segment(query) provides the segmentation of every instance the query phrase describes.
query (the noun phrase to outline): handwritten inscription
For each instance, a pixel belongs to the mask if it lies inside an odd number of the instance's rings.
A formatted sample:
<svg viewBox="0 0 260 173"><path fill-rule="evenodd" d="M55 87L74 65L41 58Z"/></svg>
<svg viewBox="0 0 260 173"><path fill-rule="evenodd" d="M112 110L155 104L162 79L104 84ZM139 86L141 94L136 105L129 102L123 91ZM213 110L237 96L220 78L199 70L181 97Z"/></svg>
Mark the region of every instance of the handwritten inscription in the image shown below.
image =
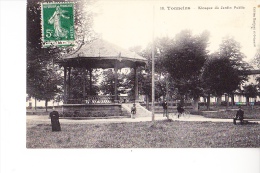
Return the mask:
<svg viewBox="0 0 260 173"><path fill-rule="evenodd" d="M251 28L253 31L253 46L256 47L256 7L254 7L253 10L253 20Z"/></svg>

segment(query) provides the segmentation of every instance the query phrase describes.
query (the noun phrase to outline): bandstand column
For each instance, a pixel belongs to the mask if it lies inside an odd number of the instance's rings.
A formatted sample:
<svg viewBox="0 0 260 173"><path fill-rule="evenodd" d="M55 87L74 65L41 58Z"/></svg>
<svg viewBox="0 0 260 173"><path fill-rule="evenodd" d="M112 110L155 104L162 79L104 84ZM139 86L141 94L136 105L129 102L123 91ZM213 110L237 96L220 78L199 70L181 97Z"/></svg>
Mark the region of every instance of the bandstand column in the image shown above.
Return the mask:
<svg viewBox="0 0 260 173"><path fill-rule="evenodd" d="M67 102L67 79L66 81L67 77L67 66L64 66L64 101L65 105Z"/></svg>
<svg viewBox="0 0 260 173"><path fill-rule="evenodd" d="M71 81L71 67L69 67L68 72L68 99L70 99L70 95Z"/></svg>
<svg viewBox="0 0 260 173"><path fill-rule="evenodd" d="M87 68L83 67L83 73L82 77L83 81L83 100L87 99L86 98L86 86L85 88L86 84L86 78L85 80L86 76L86 69Z"/></svg>
<svg viewBox="0 0 260 173"><path fill-rule="evenodd" d="M134 69L135 82L134 87L134 92L135 90L134 94L135 92L134 97L135 101L139 99L138 94L138 71L137 73L138 68L137 65Z"/></svg>
<svg viewBox="0 0 260 173"><path fill-rule="evenodd" d="M115 92L115 97L114 101L117 102L118 100L118 93L117 89L118 83L118 65L116 60L115 62L115 67L114 68L115 74L114 78L115 76L115 83L114 90L115 88L114 94Z"/></svg>
<svg viewBox="0 0 260 173"><path fill-rule="evenodd" d="M90 67L89 71L90 81L90 87L89 85L90 89L90 95L93 95L92 90L92 69Z"/></svg>

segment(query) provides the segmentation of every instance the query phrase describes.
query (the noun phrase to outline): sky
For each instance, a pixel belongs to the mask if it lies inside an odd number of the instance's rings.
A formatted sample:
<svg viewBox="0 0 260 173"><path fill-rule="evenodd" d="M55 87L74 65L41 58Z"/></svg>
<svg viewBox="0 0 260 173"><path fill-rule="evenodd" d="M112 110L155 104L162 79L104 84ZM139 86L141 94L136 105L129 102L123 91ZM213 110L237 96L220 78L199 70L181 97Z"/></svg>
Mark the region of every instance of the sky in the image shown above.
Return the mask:
<svg viewBox="0 0 260 173"><path fill-rule="evenodd" d="M95 4L92 9L97 14L94 20L94 30L101 35L103 39L109 41L127 49L131 47L141 45L144 49L152 40L154 31L154 38L167 36L172 38L181 31L185 29L188 29L192 31L194 35L199 34L206 30L210 32L210 37L208 51L213 52L217 50L221 42L223 37L230 36L240 43L242 47L241 50L246 56L248 60L252 59L256 52L256 49L259 44L259 31L260 27L259 22L260 15L258 9L256 12L256 19L254 23L253 11L257 4L255 0L241 1L158 1L149 1L145 0L137 1L132 0L124 1L100 1ZM189 7L189 10L173 10L167 7ZM254 39L254 30L258 31ZM221 7L231 7L228 9L221 9ZM218 5L219 9L214 9ZM250 28L255 25L255 29ZM207 9L198 9L202 7Z"/></svg>

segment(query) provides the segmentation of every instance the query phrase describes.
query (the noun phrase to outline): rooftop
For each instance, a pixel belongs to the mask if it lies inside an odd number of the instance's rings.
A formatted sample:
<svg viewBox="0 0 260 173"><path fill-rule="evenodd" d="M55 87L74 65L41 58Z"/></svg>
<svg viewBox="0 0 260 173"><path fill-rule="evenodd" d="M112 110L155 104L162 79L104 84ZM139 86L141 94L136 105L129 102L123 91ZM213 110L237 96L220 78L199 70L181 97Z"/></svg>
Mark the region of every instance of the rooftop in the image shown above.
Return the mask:
<svg viewBox="0 0 260 173"><path fill-rule="evenodd" d="M118 62L118 66L119 68L128 67L132 67L136 66L145 65L147 60L145 59L147 58L142 57L135 53L122 48L114 44L108 42L102 39L97 39L87 44L82 45L80 49L74 53L69 55L64 56L60 62L61 64L64 63L69 63L71 67L72 66L85 66L93 68L113 68L115 65L116 60Z"/></svg>

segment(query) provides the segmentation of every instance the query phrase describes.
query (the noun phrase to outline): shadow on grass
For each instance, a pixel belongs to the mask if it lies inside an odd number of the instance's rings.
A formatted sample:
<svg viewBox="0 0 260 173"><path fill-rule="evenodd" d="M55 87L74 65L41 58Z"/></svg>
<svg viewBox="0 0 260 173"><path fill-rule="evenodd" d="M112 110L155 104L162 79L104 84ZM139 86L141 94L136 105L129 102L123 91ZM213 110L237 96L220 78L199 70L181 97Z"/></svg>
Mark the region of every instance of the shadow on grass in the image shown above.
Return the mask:
<svg viewBox="0 0 260 173"><path fill-rule="evenodd" d="M165 119L167 120L162 120L162 122L175 122L171 119Z"/></svg>
<svg viewBox="0 0 260 173"><path fill-rule="evenodd" d="M175 122L171 119L167 119L163 120L159 120L154 122L150 125L148 126L149 128L149 130L161 130L165 132L166 130L167 124L170 123Z"/></svg>
<svg viewBox="0 0 260 173"><path fill-rule="evenodd" d="M259 123L257 122L251 122L245 121L242 125L240 122L235 125L248 126L252 126L259 125Z"/></svg>

